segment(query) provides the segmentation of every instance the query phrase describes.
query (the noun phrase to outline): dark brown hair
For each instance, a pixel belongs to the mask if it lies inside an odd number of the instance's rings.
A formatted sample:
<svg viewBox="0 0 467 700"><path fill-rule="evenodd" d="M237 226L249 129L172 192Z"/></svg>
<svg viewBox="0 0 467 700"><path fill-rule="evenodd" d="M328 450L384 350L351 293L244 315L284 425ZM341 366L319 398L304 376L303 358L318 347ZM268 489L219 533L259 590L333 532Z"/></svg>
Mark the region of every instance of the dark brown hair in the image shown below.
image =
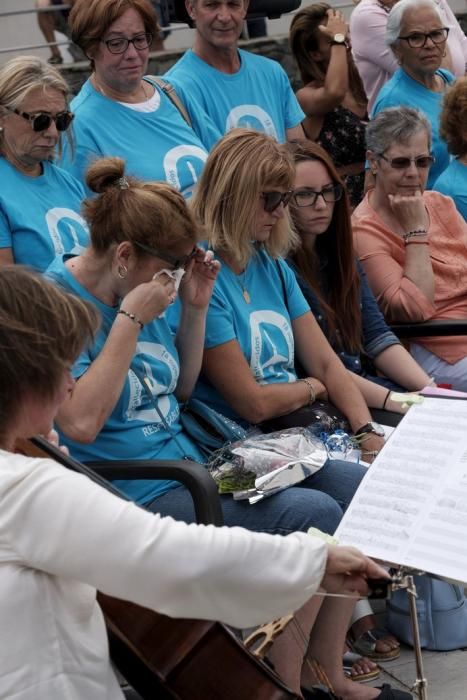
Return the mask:
<svg viewBox="0 0 467 700"><path fill-rule="evenodd" d="M19 265L0 266L0 440L4 438L20 409L22 401L32 393L39 399L47 399L53 396L58 389L64 372L75 360L86 343L91 342L98 325L98 311L86 302L61 290L37 273Z"/></svg>
<svg viewBox="0 0 467 700"><path fill-rule="evenodd" d="M440 136L446 141L449 152L456 156L464 156L467 152L467 77L462 77L457 79L453 86L448 89L444 98L443 107L440 120Z"/></svg>
<svg viewBox="0 0 467 700"><path fill-rule="evenodd" d="M327 11L332 8L325 2L310 5L299 11L293 18L290 26L289 39L291 50L299 69L303 85L313 82L324 83L326 72L322 65L311 57L310 52L318 50L318 38L321 34L318 27L327 22ZM350 52L348 54L349 87L358 104L367 105L367 99L361 79Z"/></svg>
<svg viewBox="0 0 467 700"><path fill-rule="evenodd" d="M360 303L360 283L354 255L349 201L345 188L342 198L335 203L333 215L329 228L324 234L317 236L312 256L301 246L290 256L303 277L317 296L326 319L332 344L347 349L352 352L359 352L362 348L361 336L362 326ZM343 184L330 157L324 149L309 140L287 144L296 165L309 161L320 161L327 170L334 184ZM324 299L320 289L318 276L320 259L328 260L326 285L329 290L328 300ZM297 211L292 200L290 210L295 227L300 236L300 224L296 215Z"/></svg>
<svg viewBox="0 0 467 700"><path fill-rule="evenodd" d="M101 254L107 252L113 244L128 241L135 244L135 253L142 257L146 255L138 247L138 243L163 251L179 253L182 247L189 243L193 246L201 237L201 230L182 195L169 184L162 182L143 182L133 177L125 175L125 160L115 157L97 159L88 169L86 179L87 185L99 196L85 200L83 204L83 213L89 225L92 245L95 251Z"/></svg>
<svg viewBox="0 0 467 700"><path fill-rule="evenodd" d="M69 16L68 22L71 32L71 40L82 49L89 58L89 50L94 48L106 33L110 26L128 10L133 8L141 16L146 32L156 36L160 29L155 12L149 0L77 0L74 4Z"/></svg>

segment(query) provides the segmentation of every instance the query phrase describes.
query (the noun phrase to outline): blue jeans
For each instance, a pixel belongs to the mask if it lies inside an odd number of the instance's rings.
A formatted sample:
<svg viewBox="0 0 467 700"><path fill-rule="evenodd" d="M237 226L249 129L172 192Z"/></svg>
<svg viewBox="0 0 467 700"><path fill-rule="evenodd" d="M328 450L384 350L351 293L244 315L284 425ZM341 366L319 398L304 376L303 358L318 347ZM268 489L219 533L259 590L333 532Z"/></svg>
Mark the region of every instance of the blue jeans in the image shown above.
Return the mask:
<svg viewBox="0 0 467 700"><path fill-rule="evenodd" d="M220 496L225 524L229 526L240 526L252 531L286 535L295 531L305 531L311 527L315 527L329 534L333 534L362 479L366 472L365 468L355 463L329 459L320 470L297 486L291 487L252 506L246 501L234 501L231 495ZM189 523L196 522L192 500L188 490L181 486L168 492L144 506L153 512Z"/></svg>

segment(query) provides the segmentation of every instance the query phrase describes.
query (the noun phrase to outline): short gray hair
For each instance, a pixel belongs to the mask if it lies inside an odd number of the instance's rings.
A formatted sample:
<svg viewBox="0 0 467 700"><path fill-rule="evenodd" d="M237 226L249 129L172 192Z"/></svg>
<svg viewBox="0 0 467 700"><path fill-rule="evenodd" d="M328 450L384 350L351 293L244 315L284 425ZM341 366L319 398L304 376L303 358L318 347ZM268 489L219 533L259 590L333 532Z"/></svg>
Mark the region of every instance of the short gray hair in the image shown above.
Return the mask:
<svg viewBox="0 0 467 700"><path fill-rule="evenodd" d="M403 106L386 108L378 113L368 124L366 130L366 143L367 149L377 155L381 155L394 143L407 143L413 135L423 130L427 133L428 141L428 147L431 152L432 140L430 123L424 114L419 110Z"/></svg>
<svg viewBox="0 0 467 700"><path fill-rule="evenodd" d="M22 103L30 92L38 88L55 90L63 94L68 109L69 87L62 75L55 67L35 56L25 56L14 58L5 63L0 70L0 117L10 110L19 109ZM0 138L0 155L3 151L2 137ZM66 135L71 139L70 132Z"/></svg>
<svg viewBox="0 0 467 700"><path fill-rule="evenodd" d="M450 26L445 23L445 18L442 16L438 7L433 0L398 0L389 13L388 18L385 35L385 41L386 45L391 47L395 44L399 37L404 15L407 10L413 9L417 9L421 7L429 7L438 16L443 26Z"/></svg>

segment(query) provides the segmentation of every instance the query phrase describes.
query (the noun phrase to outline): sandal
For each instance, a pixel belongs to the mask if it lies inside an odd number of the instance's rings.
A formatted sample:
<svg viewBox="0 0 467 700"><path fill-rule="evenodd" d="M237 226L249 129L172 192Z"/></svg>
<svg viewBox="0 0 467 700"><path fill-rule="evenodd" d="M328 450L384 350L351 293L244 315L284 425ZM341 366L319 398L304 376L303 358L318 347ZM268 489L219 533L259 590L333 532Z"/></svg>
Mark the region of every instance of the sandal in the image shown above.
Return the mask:
<svg viewBox="0 0 467 700"><path fill-rule="evenodd" d="M396 659L400 656L400 647L383 652L376 651L376 645L378 641L383 640L390 635L384 628L374 628L364 633L357 638L355 638L350 629L348 632L347 643L352 650L357 653L368 658L380 661L388 661Z"/></svg>
<svg viewBox="0 0 467 700"><path fill-rule="evenodd" d="M378 667L370 671L352 674L352 670L355 665L357 665L363 661L369 661L369 660L354 652L349 651L344 653L343 660L343 667L345 676L351 680L357 682L367 682L375 680L379 677L380 671Z"/></svg>

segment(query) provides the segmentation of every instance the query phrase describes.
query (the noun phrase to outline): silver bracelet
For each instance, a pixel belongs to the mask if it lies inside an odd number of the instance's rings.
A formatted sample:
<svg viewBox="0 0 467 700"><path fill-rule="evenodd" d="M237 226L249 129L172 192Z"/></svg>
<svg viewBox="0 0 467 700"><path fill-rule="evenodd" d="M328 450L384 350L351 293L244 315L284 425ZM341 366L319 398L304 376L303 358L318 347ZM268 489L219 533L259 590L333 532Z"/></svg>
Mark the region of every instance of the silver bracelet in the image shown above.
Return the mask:
<svg viewBox="0 0 467 700"><path fill-rule="evenodd" d="M315 402L316 398L316 392L314 387L311 381L307 378L301 378L297 380L299 381L297 382L302 382L304 383L309 387L310 393L309 405L313 404Z"/></svg>

